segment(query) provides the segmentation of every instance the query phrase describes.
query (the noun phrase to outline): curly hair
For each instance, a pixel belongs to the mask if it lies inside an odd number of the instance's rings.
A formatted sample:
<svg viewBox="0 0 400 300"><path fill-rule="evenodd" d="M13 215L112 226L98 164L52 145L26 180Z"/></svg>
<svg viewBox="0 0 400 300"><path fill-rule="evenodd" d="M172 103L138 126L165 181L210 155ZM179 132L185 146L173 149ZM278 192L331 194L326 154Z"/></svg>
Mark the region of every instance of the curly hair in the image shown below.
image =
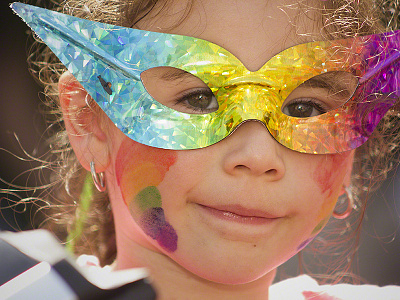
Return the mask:
<svg viewBox="0 0 400 300"><path fill-rule="evenodd" d="M59 106L57 85L59 78L66 69L46 46L37 41L29 58L33 75L45 86L47 114L51 130L49 142L53 153L48 163L54 171L51 179L52 188L48 189L46 205L43 209L48 217L43 225L57 234L61 241L68 242L67 238L73 240L75 254L91 253L99 257L101 264L109 264L115 259L116 253L115 236L113 218L107 194L93 191L90 208L83 219L79 201L87 173L80 165L70 146L63 122L63 117ZM356 150L352 181L352 188L356 197L357 213L352 215L351 227L355 229L345 237L335 233L344 231L336 228L317 238L310 247L316 252L343 253L331 262L337 266L342 265L342 275L350 271L350 262L354 256L359 232L364 212L368 193L379 185L393 165L393 159L399 146L399 113L392 109L383 119L368 142ZM320 1L317 7L311 7L320 10L321 19L316 21L320 22L323 36L328 39L343 38L382 32L397 27L400 21L399 12L399 4L395 5L393 1L384 1L374 2L370 0L333 0L331 1ZM52 0L56 10L82 18L128 27L135 27L144 17L165 11L173 0L66 0L61 3ZM79 236L71 236L79 218L81 218L82 232ZM305 11L311 8L307 1L299 1L298 8ZM190 13L192 2L188 1L187 9L182 12L181 21ZM354 244L350 247L346 246L347 251L339 251L340 246L347 243ZM338 274L338 269L333 267L331 274ZM91 107L97 106L92 102Z"/></svg>

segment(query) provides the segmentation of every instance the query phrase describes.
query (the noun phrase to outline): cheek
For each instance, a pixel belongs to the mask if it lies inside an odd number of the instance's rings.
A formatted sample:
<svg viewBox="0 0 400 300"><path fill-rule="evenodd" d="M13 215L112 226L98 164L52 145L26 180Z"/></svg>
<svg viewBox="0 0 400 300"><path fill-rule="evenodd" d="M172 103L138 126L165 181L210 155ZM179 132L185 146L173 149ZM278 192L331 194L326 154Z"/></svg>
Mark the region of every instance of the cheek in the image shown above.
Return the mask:
<svg viewBox="0 0 400 300"><path fill-rule="evenodd" d="M161 247L169 252L174 252L177 248L177 235L174 229L167 221L162 206L162 197L157 187L163 180L170 167L176 163L177 155L175 151L155 148L143 145L127 138L122 143L118 151L115 168L117 183L120 188L124 202L128 207L132 215L147 235L158 242Z"/></svg>
<svg viewBox="0 0 400 300"><path fill-rule="evenodd" d="M151 190L143 191L146 188L151 186L155 187L160 184L171 166L174 165L177 159L177 155L175 151L155 148L143 145L127 138L122 142L117 154L115 169L117 182L120 187L125 203L130 207L131 202L135 200L136 196L140 195L137 199L145 199L147 195L156 195Z"/></svg>
<svg viewBox="0 0 400 300"><path fill-rule="evenodd" d="M322 157L316 168L312 176L313 179L319 188L322 194L326 194L328 199L333 193L335 185L340 177L347 166L346 162L350 155L349 153L343 153L339 154L326 155Z"/></svg>
<svg viewBox="0 0 400 300"><path fill-rule="evenodd" d="M320 191L323 197L323 201L316 219L317 224L310 235L313 237L319 233L327 223L335 206L338 196L342 186L345 173L347 172L350 155L350 153L343 153L341 154L327 155L321 158L320 162L317 165L312 175L313 179ZM311 238L303 243L307 244L313 238Z"/></svg>

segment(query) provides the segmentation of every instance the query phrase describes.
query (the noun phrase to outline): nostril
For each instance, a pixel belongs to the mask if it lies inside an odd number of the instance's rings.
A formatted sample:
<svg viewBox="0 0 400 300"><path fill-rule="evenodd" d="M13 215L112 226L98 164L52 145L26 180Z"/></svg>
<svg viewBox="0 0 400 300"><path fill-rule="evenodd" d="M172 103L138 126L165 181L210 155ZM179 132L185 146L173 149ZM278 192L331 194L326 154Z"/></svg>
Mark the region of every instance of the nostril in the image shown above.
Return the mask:
<svg viewBox="0 0 400 300"><path fill-rule="evenodd" d="M250 168L245 165L236 165L234 168L235 170L240 171L249 170Z"/></svg>
<svg viewBox="0 0 400 300"><path fill-rule="evenodd" d="M272 176L276 176L278 173L279 172L275 169L272 169L265 171L265 173Z"/></svg>
<svg viewBox="0 0 400 300"><path fill-rule="evenodd" d="M237 165L233 168L237 171L241 171L252 170L254 171L254 168L252 168L246 165ZM260 169L260 174L263 173L268 174L266 175L274 176L278 174L278 171L276 169L272 168L262 172Z"/></svg>

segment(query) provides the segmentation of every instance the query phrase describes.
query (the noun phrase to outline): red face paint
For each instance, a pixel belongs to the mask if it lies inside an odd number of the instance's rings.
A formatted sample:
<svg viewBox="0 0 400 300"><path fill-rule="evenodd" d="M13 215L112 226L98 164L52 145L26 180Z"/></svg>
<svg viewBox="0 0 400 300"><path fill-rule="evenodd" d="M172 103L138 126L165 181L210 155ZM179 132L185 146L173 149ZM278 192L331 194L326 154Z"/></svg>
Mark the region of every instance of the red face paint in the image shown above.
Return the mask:
<svg viewBox="0 0 400 300"><path fill-rule="evenodd" d="M337 191L335 185L337 182L338 176L342 174L344 166L346 168L346 160L349 156L350 152L345 153L329 155L324 156L320 161L315 170L312 177L321 190L321 193L325 195L326 199L322 202L319 213L317 217L318 224L313 230L311 234L313 236L319 233L329 220L331 214L333 210L336 203L337 197Z"/></svg>
<svg viewBox="0 0 400 300"><path fill-rule="evenodd" d="M125 203L128 205L137 194L145 188L151 186L158 186L162 181L166 173L172 165L176 162L177 156L175 151L156 148L144 145L127 138L122 143L118 152L115 167L117 183L121 188Z"/></svg>
<svg viewBox="0 0 400 300"><path fill-rule="evenodd" d="M315 170L313 174L313 178L321 190L322 195L327 192L327 197L330 197L332 194L332 189L337 177L342 169L346 160L349 155L348 153L338 154L326 155L321 159Z"/></svg>
<svg viewBox="0 0 400 300"><path fill-rule="evenodd" d="M162 198L157 186L161 183L169 169L176 162L177 156L175 151L155 148L140 144L130 139L125 139L122 143L118 152L115 168L116 173L117 183L120 187L123 198L131 213L135 218L145 234L157 241L162 248L169 252L174 252L177 248L177 243L178 237L175 230L167 221L162 207Z"/></svg>

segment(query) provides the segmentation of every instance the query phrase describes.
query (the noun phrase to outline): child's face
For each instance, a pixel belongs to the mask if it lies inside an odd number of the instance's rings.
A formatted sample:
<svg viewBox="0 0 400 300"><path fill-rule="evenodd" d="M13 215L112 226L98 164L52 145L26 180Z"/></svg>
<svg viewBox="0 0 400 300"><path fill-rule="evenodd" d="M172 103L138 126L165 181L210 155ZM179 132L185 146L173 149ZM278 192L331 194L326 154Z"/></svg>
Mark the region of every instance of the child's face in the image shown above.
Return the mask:
<svg viewBox="0 0 400 300"><path fill-rule="evenodd" d="M191 272L210 280L227 283L242 283L251 281L271 271L302 249L326 224L334 208L336 200L351 169L353 152L331 155L318 155L302 154L288 149L276 143L262 123L252 121L244 123L229 137L214 145L202 149L182 151L167 150L148 147L129 139L116 128L111 129L110 137L112 144L112 163L107 176L116 225L119 263L129 266L129 256L135 257L126 241L133 241L154 251L163 253ZM319 28L307 17L296 18L297 9L285 9L285 14L276 4L282 5L282 1L203 1L203 7L195 3L190 15L172 32L203 38L223 46L238 57L250 71L256 70L275 54L291 46L311 40L303 37L301 41L295 33L319 33ZM175 14L161 15L138 24L141 29L161 31L174 23L179 16L179 4L174 4ZM289 21L296 19L300 28L292 28Z"/></svg>

